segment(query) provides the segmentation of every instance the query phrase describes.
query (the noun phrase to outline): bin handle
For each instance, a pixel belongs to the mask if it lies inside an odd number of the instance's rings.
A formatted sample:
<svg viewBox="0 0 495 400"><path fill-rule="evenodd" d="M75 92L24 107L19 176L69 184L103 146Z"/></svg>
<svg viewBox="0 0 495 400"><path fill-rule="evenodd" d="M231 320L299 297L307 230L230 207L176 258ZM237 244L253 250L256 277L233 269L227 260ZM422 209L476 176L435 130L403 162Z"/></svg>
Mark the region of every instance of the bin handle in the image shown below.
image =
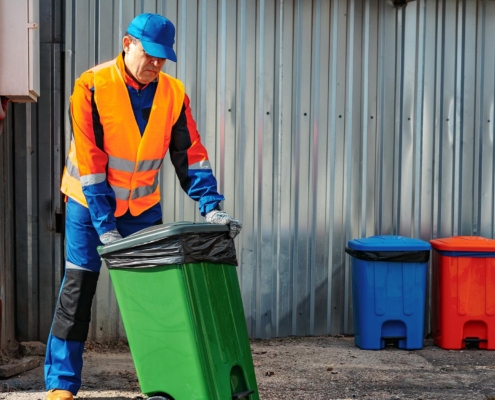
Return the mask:
<svg viewBox="0 0 495 400"><path fill-rule="evenodd" d="M232 395L232 400L237 400L245 398L254 393L254 390L249 390L247 391L239 392L235 394Z"/></svg>

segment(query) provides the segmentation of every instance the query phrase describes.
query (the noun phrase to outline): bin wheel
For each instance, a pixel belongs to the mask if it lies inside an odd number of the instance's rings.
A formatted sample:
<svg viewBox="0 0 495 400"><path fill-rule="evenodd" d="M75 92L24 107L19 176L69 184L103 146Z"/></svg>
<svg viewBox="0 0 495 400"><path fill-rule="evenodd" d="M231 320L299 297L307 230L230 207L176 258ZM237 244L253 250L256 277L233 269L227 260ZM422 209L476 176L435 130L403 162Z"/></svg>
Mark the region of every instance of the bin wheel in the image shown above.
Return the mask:
<svg viewBox="0 0 495 400"><path fill-rule="evenodd" d="M160 394L156 395L151 396L153 397L148 397L147 400L174 400L173 398L168 396L168 395L163 394Z"/></svg>

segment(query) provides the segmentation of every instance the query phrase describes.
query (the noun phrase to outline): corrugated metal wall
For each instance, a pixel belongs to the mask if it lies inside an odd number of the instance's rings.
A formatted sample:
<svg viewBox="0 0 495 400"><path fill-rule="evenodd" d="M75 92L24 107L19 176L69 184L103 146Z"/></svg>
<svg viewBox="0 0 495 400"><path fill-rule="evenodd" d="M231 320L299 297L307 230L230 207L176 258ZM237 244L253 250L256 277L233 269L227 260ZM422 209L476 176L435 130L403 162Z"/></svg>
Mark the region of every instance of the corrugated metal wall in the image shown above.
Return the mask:
<svg viewBox="0 0 495 400"><path fill-rule="evenodd" d="M63 271L63 201L59 188L64 157L63 141L64 137L62 111L64 106L63 89L63 0L39 0L40 57L40 96L37 103L11 103L8 107L8 113L0 139L0 235L0 295L3 300L4 314L0 347L5 350L13 350L16 341L39 340L46 341L49 331Z"/></svg>
<svg viewBox="0 0 495 400"><path fill-rule="evenodd" d="M14 179L13 166L12 144L13 138L7 131L11 117L9 108L7 108L7 115L5 120L0 121L0 177L1 181L0 188L0 303L0 350L11 350L15 345L15 323L14 262L15 244L12 238L14 235L14 223L13 212L14 208L13 183Z"/></svg>
<svg viewBox="0 0 495 400"><path fill-rule="evenodd" d="M240 263L239 275L249 332L252 337L349 333L353 330L349 259L343 250L349 239L377 234L397 234L425 239L455 235L494 235L494 162L495 2L486 0L418 0L399 10L384 0L203 0L154 0L74 1L67 2L66 25L66 101L76 77L83 71L118 54L125 29L134 15L143 12L160 12L176 23L178 63L166 62L165 71L183 80L192 101L192 109L226 200L225 209L242 221L244 228L236 243ZM109 339L124 335L109 278L104 268L95 303L91 335L97 339ZM164 221L200 220L195 204L182 193L170 164L166 162L162 177ZM69 138L69 121L65 121L66 142Z"/></svg>

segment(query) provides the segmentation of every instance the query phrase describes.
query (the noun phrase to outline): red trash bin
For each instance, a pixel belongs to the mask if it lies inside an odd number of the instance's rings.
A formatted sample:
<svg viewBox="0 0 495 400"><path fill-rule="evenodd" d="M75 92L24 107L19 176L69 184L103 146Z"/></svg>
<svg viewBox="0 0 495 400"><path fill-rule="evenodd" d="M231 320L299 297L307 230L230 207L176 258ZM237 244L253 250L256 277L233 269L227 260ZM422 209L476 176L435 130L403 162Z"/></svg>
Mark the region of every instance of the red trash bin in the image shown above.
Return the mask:
<svg viewBox="0 0 495 400"><path fill-rule="evenodd" d="M454 350L464 348L468 345L472 345L482 349L495 350L495 240L474 236L458 236L449 238L431 240L432 250L432 316L434 343L441 348Z"/></svg>

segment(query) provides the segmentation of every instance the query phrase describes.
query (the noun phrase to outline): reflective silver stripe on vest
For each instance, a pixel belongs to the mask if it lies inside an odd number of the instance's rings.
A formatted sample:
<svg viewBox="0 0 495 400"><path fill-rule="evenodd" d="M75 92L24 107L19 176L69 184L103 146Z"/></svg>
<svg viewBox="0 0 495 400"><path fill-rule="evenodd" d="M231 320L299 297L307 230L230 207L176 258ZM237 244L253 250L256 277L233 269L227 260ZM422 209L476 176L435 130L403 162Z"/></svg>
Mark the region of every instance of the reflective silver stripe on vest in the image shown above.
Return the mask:
<svg viewBox="0 0 495 400"><path fill-rule="evenodd" d="M78 180L79 180L79 173L78 168L76 168L73 164L70 159L67 158L66 165L67 171L70 176Z"/></svg>
<svg viewBox="0 0 495 400"><path fill-rule="evenodd" d="M79 178L80 181L82 186L87 186L100 183L105 181L106 179L106 173L99 173L97 174L93 174L85 175Z"/></svg>
<svg viewBox="0 0 495 400"><path fill-rule="evenodd" d="M190 169L211 169L211 165L209 161L208 160L204 160L193 164L188 167Z"/></svg>
<svg viewBox="0 0 495 400"><path fill-rule="evenodd" d="M120 187L112 185L111 186L115 194L117 199L122 200L128 200L130 195L130 190Z"/></svg>
<svg viewBox="0 0 495 400"><path fill-rule="evenodd" d="M155 192L156 189L158 185L158 174L155 174L155 179L152 185L150 186L142 186L134 189L132 195L132 200L149 195Z"/></svg>
<svg viewBox="0 0 495 400"><path fill-rule="evenodd" d="M133 173L134 171L135 166L135 162L121 158L116 157L112 156L108 156L108 167L117 170Z"/></svg>
<svg viewBox="0 0 495 400"><path fill-rule="evenodd" d="M131 173L134 173L135 163L129 160L112 156L109 156L108 166L113 169ZM139 161L137 167L136 172L143 172L160 169L163 159L155 159L151 160L145 160Z"/></svg>
<svg viewBox="0 0 495 400"><path fill-rule="evenodd" d="M91 271L91 269L78 266L68 261L66 261L66 269L74 269L86 271Z"/></svg>
<svg viewBox="0 0 495 400"><path fill-rule="evenodd" d="M140 172L160 169L161 165L162 165L163 159L155 159L153 160L143 160L138 163L137 171Z"/></svg>

